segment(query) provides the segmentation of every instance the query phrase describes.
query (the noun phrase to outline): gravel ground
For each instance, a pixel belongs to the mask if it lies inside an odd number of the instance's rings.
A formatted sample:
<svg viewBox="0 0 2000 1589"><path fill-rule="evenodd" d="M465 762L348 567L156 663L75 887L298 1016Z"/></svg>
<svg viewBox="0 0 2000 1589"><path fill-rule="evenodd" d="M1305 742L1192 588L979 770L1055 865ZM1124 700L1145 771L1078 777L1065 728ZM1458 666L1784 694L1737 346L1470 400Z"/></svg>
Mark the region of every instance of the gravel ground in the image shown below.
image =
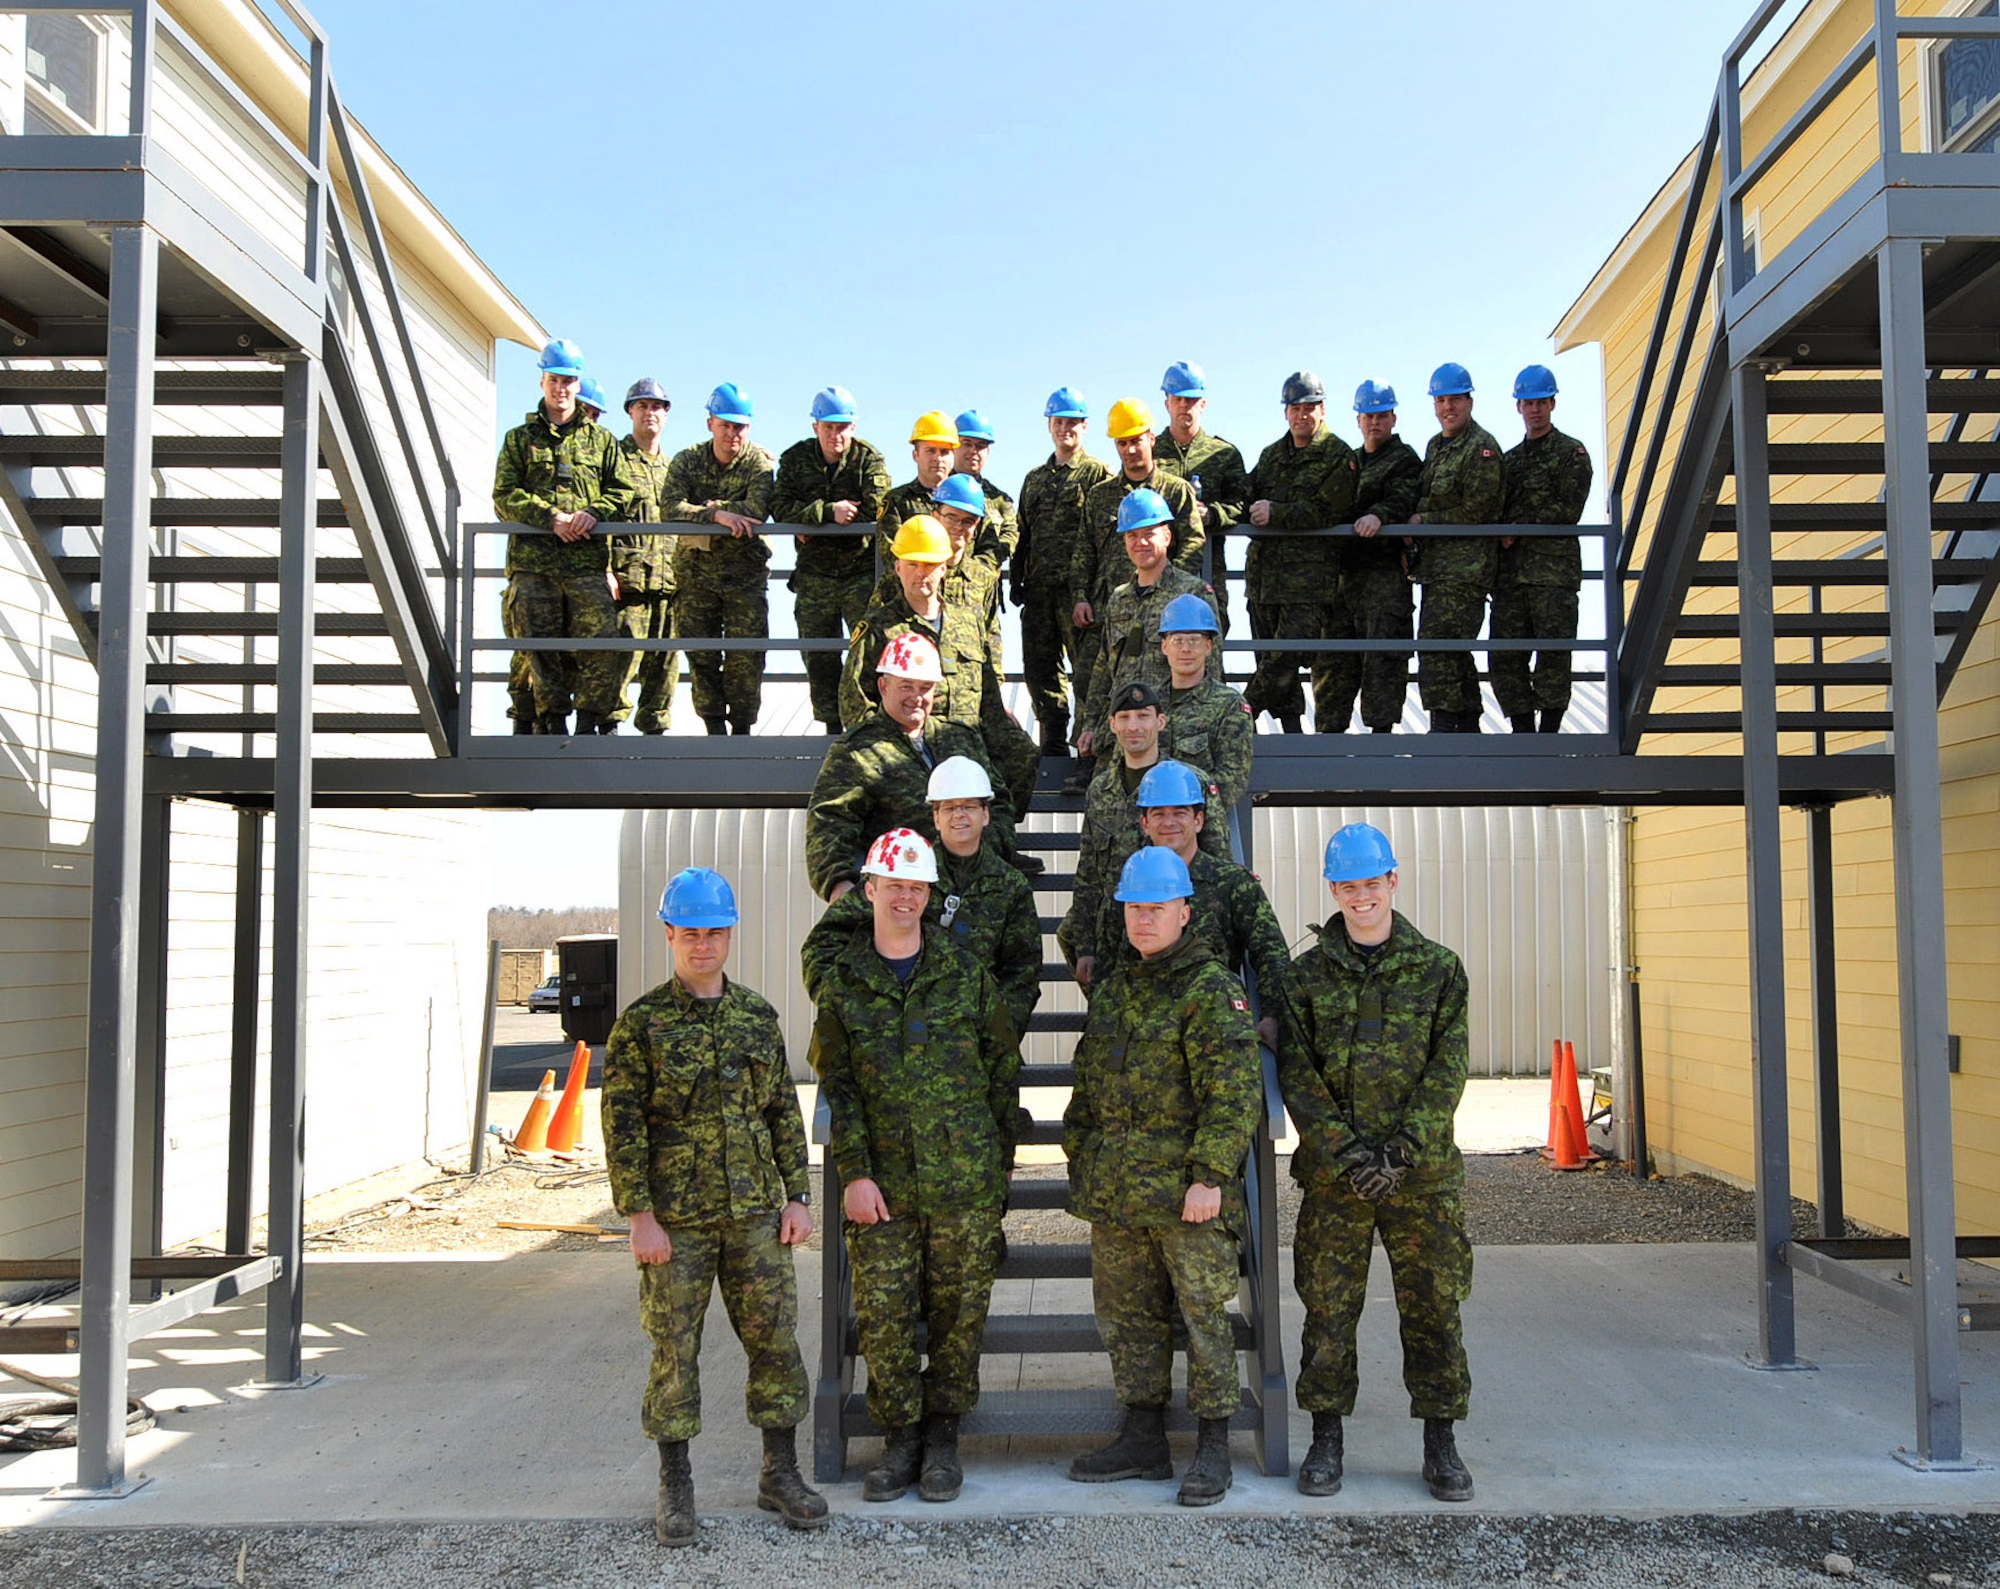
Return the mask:
<svg viewBox="0 0 2000 1589"><path fill-rule="evenodd" d="M367 1585L371 1589L580 1589L616 1585L836 1585L843 1589L1003 1584L1021 1589L1176 1589L1182 1585L1363 1585L1376 1589L1567 1584L1597 1589L1828 1585L1990 1586L2000 1583L2000 1515L1936 1516L1776 1512L1742 1516L1635 1520L1532 1517L1209 1519L1200 1517L1062 1518L915 1525L841 1517L821 1536L790 1536L766 1519L710 1518L696 1547L665 1553L639 1523L232 1530L41 1531L0 1535L0 1582L53 1589L143 1589L153 1585L208 1589Z"/></svg>

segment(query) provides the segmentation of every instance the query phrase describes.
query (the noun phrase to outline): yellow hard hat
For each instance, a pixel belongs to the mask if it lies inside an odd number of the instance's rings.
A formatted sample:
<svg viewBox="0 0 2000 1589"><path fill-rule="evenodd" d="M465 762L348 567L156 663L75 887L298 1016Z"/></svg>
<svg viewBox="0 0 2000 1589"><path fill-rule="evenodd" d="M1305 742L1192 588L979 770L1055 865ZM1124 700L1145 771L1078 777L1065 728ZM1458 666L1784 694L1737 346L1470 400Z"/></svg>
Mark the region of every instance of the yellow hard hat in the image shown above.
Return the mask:
<svg viewBox="0 0 2000 1589"><path fill-rule="evenodd" d="M1113 404L1107 417L1107 433L1114 440L1127 439L1151 430L1153 419L1149 409L1142 401L1135 399L1121 399Z"/></svg>
<svg viewBox="0 0 2000 1589"><path fill-rule="evenodd" d="M900 526L891 546L892 554L898 559L921 563L943 564L950 560L951 550L949 535L936 517L926 514L910 517Z"/></svg>
<svg viewBox="0 0 2000 1589"><path fill-rule="evenodd" d="M930 411L920 416L915 423L910 440L912 444L927 443L955 449L960 445L960 436L953 422L940 411Z"/></svg>

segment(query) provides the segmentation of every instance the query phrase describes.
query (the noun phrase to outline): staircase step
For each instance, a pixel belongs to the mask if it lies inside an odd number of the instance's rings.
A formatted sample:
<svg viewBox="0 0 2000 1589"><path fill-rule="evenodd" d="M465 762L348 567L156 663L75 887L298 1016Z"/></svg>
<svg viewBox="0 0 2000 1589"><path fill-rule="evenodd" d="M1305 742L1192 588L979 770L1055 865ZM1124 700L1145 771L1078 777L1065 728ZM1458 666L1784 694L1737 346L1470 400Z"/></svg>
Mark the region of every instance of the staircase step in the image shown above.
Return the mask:
<svg viewBox="0 0 2000 1589"><path fill-rule="evenodd" d="M161 528L260 527L276 529L279 525L279 504L275 498L153 497L150 506L150 522ZM103 498L42 496L26 499L30 519L43 528L66 525L102 526L104 515ZM339 499L322 499L319 505L319 522L322 527L341 527L347 523L345 510Z"/></svg>
<svg viewBox="0 0 2000 1589"><path fill-rule="evenodd" d="M1038 1011L1030 1017L1027 1029L1029 1033L1040 1033L1083 1032L1087 1021L1087 1012L1046 1012Z"/></svg>
<svg viewBox="0 0 2000 1589"><path fill-rule="evenodd" d="M163 685L276 685L276 663L155 663L147 666L147 683ZM407 673L397 664L322 664L315 666L314 683L321 686L400 686L407 683Z"/></svg>
<svg viewBox="0 0 2000 1589"><path fill-rule="evenodd" d="M1066 1063L1056 1064L1025 1064L1020 1075L1020 1086L1025 1087L1070 1087L1074 1085L1074 1066Z"/></svg>
<svg viewBox="0 0 2000 1589"><path fill-rule="evenodd" d="M1046 872L1029 880L1037 893L1055 892L1068 893L1073 891L1074 873Z"/></svg>
<svg viewBox="0 0 2000 1589"><path fill-rule="evenodd" d="M1780 530L1821 530L1829 532L1883 531L1886 524L1886 505L1880 500L1854 502L1773 503L1772 524ZM2000 502L1945 500L1931 503L1933 525L1942 528L2000 525ZM1735 534L1735 504L1716 505L1709 523L1710 532Z"/></svg>
<svg viewBox="0 0 2000 1589"><path fill-rule="evenodd" d="M219 406L275 406L282 402L282 372L274 369L245 370L158 370L155 374L155 406L184 405ZM56 405L102 405L105 400L105 372L101 370L0 370L0 405L19 406Z"/></svg>
<svg viewBox="0 0 2000 1589"><path fill-rule="evenodd" d="M1890 633L1887 613L1808 613L1786 612L1774 615L1774 634L1779 638L1885 637ZM1714 638L1737 638L1739 630L1737 613L1715 614L1682 614L1673 624L1670 635L1675 639ZM1933 614L1933 629L1942 634L1956 631L1958 614L1942 612Z"/></svg>
<svg viewBox="0 0 2000 1589"><path fill-rule="evenodd" d="M1070 1187L1066 1178L1046 1178L1024 1179L1017 1177L1010 1182L1008 1194L1009 1211L1061 1209L1066 1206Z"/></svg>
<svg viewBox="0 0 2000 1589"><path fill-rule="evenodd" d="M1879 558L1850 558L1834 560L1782 560L1773 563L1773 583L1783 586L1805 586L1886 588L1888 573L1887 563ZM1977 584L1985 577L1988 564L1976 559L1935 559L1932 564L1934 585ZM1693 585L1734 589L1738 584L1738 566L1735 562L1703 561L1695 565Z"/></svg>
<svg viewBox="0 0 2000 1589"><path fill-rule="evenodd" d="M1889 732L1893 730L1893 714L1885 711L1854 711L1796 712L1778 711L1777 726L1780 733L1811 732ZM1644 725L1646 733L1738 733L1742 731L1742 714L1730 712L1648 712Z"/></svg>
<svg viewBox="0 0 2000 1589"><path fill-rule="evenodd" d="M1779 663L1776 667L1776 682L1781 686L1887 686L1891 681L1891 668L1887 662L1843 662L1839 663ZM1719 686L1734 687L1740 683L1740 668L1735 664L1666 664L1660 671L1659 683L1662 688Z"/></svg>
<svg viewBox="0 0 2000 1589"><path fill-rule="evenodd" d="M1017 848L1043 853L1054 852L1074 852L1080 848L1081 832L1053 832L1017 829L1016 837Z"/></svg>
<svg viewBox="0 0 2000 1589"><path fill-rule="evenodd" d="M1101 1353L1106 1350L1094 1313L1032 1314L990 1312L983 1335L982 1354L988 1356ZM1231 1309L1229 1317L1235 1350L1251 1351L1256 1343L1253 1329L1242 1316ZM1175 1351L1185 1351L1186 1331L1177 1314L1172 1332ZM848 1340L850 1352L859 1353L858 1331L850 1320ZM927 1330L920 1324L917 1332L920 1350L927 1348Z"/></svg>
<svg viewBox="0 0 2000 1589"><path fill-rule="evenodd" d="M1884 448L1881 442L1776 443L1769 447L1772 474L1881 473L1884 466ZM1928 461L1933 473L1978 472L2000 469L2000 442L1931 442Z"/></svg>
<svg viewBox="0 0 2000 1589"><path fill-rule="evenodd" d="M1809 380L1780 378L1765 383L1769 411L1774 414L1881 414L1883 407L1881 382L1877 379L1843 379ZM1934 379L1927 383L1927 405L1930 413L2000 413L2000 379Z"/></svg>
<svg viewBox="0 0 2000 1589"><path fill-rule="evenodd" d="M276 583L280 577L278 557L234 556L156 556L149 559L148 576L153 583ZM320 584L368 584L371 578L364 560L357 558L318 558L314 579ZM102 579L101 557L66 556L55 559L57 568L65 577L95 582Z"/></svg>
<svg viewBox="0 0 2000 1589"><path fill-rule="evenodd" d="M152 712L144 718L147 733L210 734L268 734L277 732L276 713L200 713ZM427 732L426 720L417 714L314 713L312 730L317 734L419 734Z"/></svg>
<svg viewBox="0 0 2000 1589"><path fill-rule="evenodd" d="M1045 934L1052 934L1059 929L1064 918L1062 915L1044 915L1039 918L1040 931Z"/></svg>
<svg viewBox="0 0 2000 1589"><path fill-rule="evenodd" d="M172 435L154 437L152 445L153 467L276 468L281 465L283 438L279 435L222 437ZM50 436L18 433L0 436L0 461L19 466L45 468L102 465L104 438L96 434Z"/></svg>
<svg viewBox="0 0 2000 1589"><path fill-rule="evenodd" d="M226 613L176 612L149 613L147 624L148 634L156 636L210 635L215 636L277 635L280 615L274 612ZM379 636L388 634L387 618L381 613L319 613L314 614L314 634L320 638L335 637ZM97 613L85 613L86 620L94 629L98 624Z"/></svg>
<svg viewBox="0 0 2000 1589"><path fill-rule="evenodd" d="M1060 1119L1052 1120L1036 1120L1024 1130L1020 1140L1023 1145L1050 1146L1060 1146L1063 1139L1063 1127Z"/></svg>
<svg viewBox="0 0 2000 1589"><path fill-rule="evenodd" d="M997 1272L1000 1279L1044 1279L1087 1278L1091 1272L1090 1246L1088 1242L1074 1243L1012 1243Z"/></svg>
<svg viewBox="0 0 2000 1589"><path fill-rule="evenodd" d="M960 1419L960 1433L965 1436L1064 1435L1111 1435L1120 1428L1124 1411L1112 1389L1078 1389L983 1392L977 1408ZM847 1438L881 1434L868 1416L863 1393L846 1396L841 1409L841 1433ZM1245 1390L1230 1421L1232 1430L1256 1430L1262 1416L1253 1397ZM1192 1432L1198 1425L1177 1396L1167 1407L1167 1427L1174 1432Z"/></svg>

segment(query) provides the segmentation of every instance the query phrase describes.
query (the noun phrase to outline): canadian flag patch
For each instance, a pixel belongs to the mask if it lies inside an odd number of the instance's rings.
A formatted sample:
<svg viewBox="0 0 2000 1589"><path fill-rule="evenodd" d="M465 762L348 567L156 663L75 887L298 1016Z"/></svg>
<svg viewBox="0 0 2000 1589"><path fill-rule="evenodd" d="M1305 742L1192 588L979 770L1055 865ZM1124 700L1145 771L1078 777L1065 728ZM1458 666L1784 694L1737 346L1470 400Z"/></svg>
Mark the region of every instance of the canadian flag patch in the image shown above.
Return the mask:
<svg viewBox="0 0 2000 1589"><path fill-rule="evenodd" d="M1495 456L1493 449L1482 449L1482 458L1491 458Z"/></svg>
<svg viewBox="0 0 2000 1589"><path fill-rule="evenodd" d="M1239 999L1232 999L1232 1008L1238 1011L1247 1011L1247 1004L1245 1000Z"/></svg>

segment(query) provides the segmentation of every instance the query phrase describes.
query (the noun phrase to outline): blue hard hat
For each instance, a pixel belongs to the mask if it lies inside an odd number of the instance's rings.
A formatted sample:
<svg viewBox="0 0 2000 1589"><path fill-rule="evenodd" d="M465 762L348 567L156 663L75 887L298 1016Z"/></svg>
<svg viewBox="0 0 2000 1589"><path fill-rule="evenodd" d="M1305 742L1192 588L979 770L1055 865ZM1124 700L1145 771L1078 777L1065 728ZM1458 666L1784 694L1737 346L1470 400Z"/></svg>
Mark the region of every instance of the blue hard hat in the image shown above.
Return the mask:
<svg viewBox="0 0 2000 1589"><path fill-rule="evenodd" d="M1089 417L1089 409L1086 400L1071 388L1064 385L1050 395L1045 405L1044 418L1059 417L1085 419Z"/></svg>
<svg viewBox="0 0 2000 1589"><path fill-rule="evenodd" d="M1199 365L1185 361L1179 361L1169 366L1162 378L1161 391L1166 396L1205 397L1207 393L1205 374Z"/></svg>
<svg viewBox="0 0 2000 1589"><path fill-rule="evenodd" d="M1513 397L1516 401L1553 398L1559 394L1555 373L1547 367L1539 364L1533 364L1526 367L1517 375L1513 389Z"/></svg>
<svg viewBox="0 0 2000 1589"><path fill-rule="evenodd" d="M1186 763L1165 758L1153 766L1142 778L1134 803L1139 807L1170 806L1206 806L1207 792L1198 775Z"/></svg>
<svg viewBox="0 0 2000 1589"><path fill-rule="evenodd" d="M1117 526L1120 533L1157 524L1171 522L1174 516L1171 509L1160 494L1148 488L1139 488L1128 493L1119 504Z"/></svg>
<svg viewBox="0 0 2000 1589"><path fill-rule="evenodd" d="M735 897L729 883L719 872L703 867L689 867L676 874L666 885L658 913L661 920L673 926L689 928L723 928L736 926L740 919Z"/></svg>
<svg viewBox="0 0 2000 1589"><path fill-rule="evenodd" d="M1323 875L1328 882L1357 881L1386 875L1397 870L1397 863L1386 835L1379 829L1367 823L1354 823L1340 828L1329 840L1326 848Z"/></svg>
<svg viewBox="0 0 2000 1589"><path fill-rule="evenodd" d="M706 403L706 410L710 416L733 423L748 424L755 413L751 399L733 383L725 382L714 389Z"/></svg>
<svg viewBox="0 0 2000 1589"><path fill-rule="evenodd" d="M1474 390L1472 378L1468 370L1461 364L1448 362L1439 366L1430 377L1428 392L1433 398L1450 395L1470 395Z"/></svg>
<svg viewBox="0 0 2000 1589"><path fill-rule="evenodd" d="M1358 414L1373 414L1393 411L1398 407L1394 387L1365 380L1356 390L1353 403L1354 412Z"/></svg>
<svg viewBox="0 0 2000 1589"><path fill-rule="evenodd" d="M1201 632L1219 636L1220 628L1216 615L1208 602L1199 595L1189 592L1172 598L1166 605L1158 626L1159 633Z"/></svg>
<svg viewBox="0 0 2000 1589"><path fill-rule="evenodd" d="M993 442L995 437L991 426L976 409L970 409L956 416L954 427L962 440Z"/></svg>
<svg viewBox="0 0 2000 1589"><path fill-rule="evenodd" d="M581 349L572 341L558 338L545 345L538 360L538 368L541 373L570 377L581 377L584 372L584 359Z"/></svg>
<svg viewBox="0 0 2000 1589"><path fill-rule="evenodd" d="M1156 903L1187 899L1193 892L1191 878L1185 862L1172 850L1156 846L1147 846L1136 851L1124 864L1114 898L1121 903Z"/></svg>
<svg viewBox="0 0 2000 1589"><path fill-rule="evenodd" d="M977 518L983 518L987 510L987 501L980 483L969 475L954 474L945 478L933 491L931 500L935 504L960 510Z"/></svg>
<svg viewBox="0 0 2000 1589"><path fill-rule="evenodd" d="M587 375L581 377L577 396L579 402L595 409L601 414L608 411L609 405L595 377Z"/></svg>
<svg viewBox="0 0 2000 1589"><path fill-rule="evenodd" d="M856 417L856 406L853 394L843 387L835 385L823 389L815 394L812 400L810 417L812 422L853 423Z"/></svg>
<svg viewBox="0 0 2000 1589"><path fill-rule="evenodd" d="M633 403L642 400L654 400L671 407L671 400L659 381L650 376L641 378L629 387L624 397L624 406L628 413Z"/></svg>

